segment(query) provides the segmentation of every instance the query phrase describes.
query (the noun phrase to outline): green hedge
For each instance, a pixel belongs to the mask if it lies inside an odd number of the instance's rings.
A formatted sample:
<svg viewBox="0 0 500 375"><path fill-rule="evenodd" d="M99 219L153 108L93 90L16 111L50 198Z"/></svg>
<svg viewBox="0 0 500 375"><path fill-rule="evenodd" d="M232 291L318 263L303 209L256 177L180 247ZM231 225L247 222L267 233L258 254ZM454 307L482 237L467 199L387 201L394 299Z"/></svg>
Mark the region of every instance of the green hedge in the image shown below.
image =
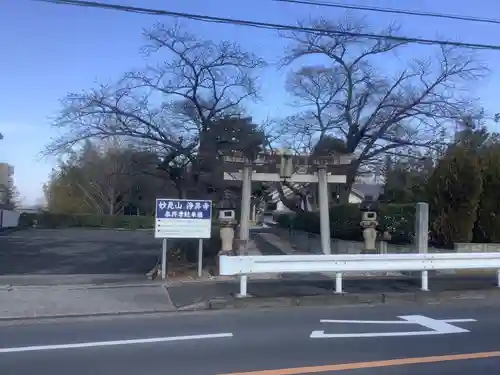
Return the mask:
<svg viewBox="0 0 500 375"><path fill-rule="evenodd" d="M388 231L391 235L390 243L405 244L413 243L414 231L415 205L411 204L397 205L399 204L388 204L384 205L380 205L379 225L382 230ZM330 207L330 231L332 237L344 240L357 241L363 240L360 224L361 215L358 204L349 204ZM275 219L281 227L290 229L301 230L312 233L320 234L320 227L319 212L315 211L313 212L291 213L276 215Z"/></svg>
<svg viewBox="0 0 500 375"><path fill-rule="evenodd" d="M38 228L54 228L75 227L98 228L121 228L130 229L153 228L154 222L154 217L148 216L114 216L110 215L74 214L59 214L46 212L40 213L23 213L20 217L20 226L31 226L36 222Z"/></svg>

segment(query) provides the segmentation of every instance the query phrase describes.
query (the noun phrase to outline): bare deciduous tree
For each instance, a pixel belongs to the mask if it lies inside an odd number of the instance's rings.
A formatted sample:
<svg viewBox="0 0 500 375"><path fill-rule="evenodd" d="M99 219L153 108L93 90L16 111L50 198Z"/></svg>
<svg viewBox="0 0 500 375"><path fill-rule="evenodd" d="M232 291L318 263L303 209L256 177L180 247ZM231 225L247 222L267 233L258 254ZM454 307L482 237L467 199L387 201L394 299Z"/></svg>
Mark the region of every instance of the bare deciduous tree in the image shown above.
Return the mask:
<svg viewBox="0 0 500 375"><path fill-rule="evenodd" d="M177 25L170 27L158 24L143 33L148 43L141 49L149 63L145 69L127 72L116 84L103 86L93 90L69 94L62 102L63 110L54 125L63 130L63 135L46 148L48 153L53 153L74 145L85 139L103 139L111 137L121 137L158 153L168 160L161 165L167 170L175 163L172 173L178 173L176 165L193 165L201 133L207 131L210 123L225 115L241 114L246 100L257 99L258 95L255 72L265 65L264 61L255 55L244 50L236 44L228 41L216 42L201 39L184 31Z"/></svg>
<svg viewBox="0 0 500 375"><path fill-rule="evenodd" d="M126 200L131 189L130 182L130 174L132 167L132 155L125 150L119 139L111 138L99 147L99 151L98 158L95 163L90 162L86 167L90 170L94 178L87 178L87 184L91 189L95 196L97 196L105 208L105 213L109 215L122 214ZM84 174L86 169L83 169Z"/></svg>
<svg viewBox="0 0 500 375"><path fill-rule="evenodd" d="M130 174L132 165L131 154L126 151L116 139L111 139L112 143L108 142L98 145L87 143L85 148L80 155L77 155L73 162L67 163L63 169L59 172L65 174L66 185L70 188L72 187L78 190L84 204L91 210L96 213L112 215L121 214L124 208L124 204L127 200L130 189Z"/></svg>
<svg viewBox="0 0 500 375"><path fill-rule="evenodd" d="M414 58L408 61L391 61L390 57L407 46L406 42L364 38L353 34L366 32L365 26L359 22L346 21L336 23L322 19L311 22L305 26L333 32L308 33L296 31L282 35L290 42L282 61L284 66L292 66L305 57L313 55L322 59L325 65L301 66L291 72L287 85L288 90L295 98L294 106L298 108L298 113L284 120L285 133L289 135L287 143L299 151L311 152L316 144L327 136L341 138L345 144L345 151L356 155L348 168L347 183L339 192L341 202L347 202L355 177L364 166L370 168L371 163L383 161L385 153L396 150L403 152L409 148L420 147L432 147L442 140L443 129L466 114L475 113L475 103L468 94L466 83L481 78L487 71L486 67L477 61L472 53L447 46L429 46L439 53L435 57L420 59ZM391 35L398 29L392 26L379 34Z"/></svg>
<svg viewBox="0 0 500 375"><path fill-rule="evenodd" d="M145 152L124 145L114 139L99 144L88 141L80 152L73 152L69 158L59 164L58 168L54 170L49 181L44 188L48 205L52 211L64 213L89 213L113 215L120 215L135 209L135 213L140 212L150 212L154 205L154 201L158 192L167 194L172 192L165 180L152 173L156 170L150 159L155 159L155 155L149 155Z"/></svg>

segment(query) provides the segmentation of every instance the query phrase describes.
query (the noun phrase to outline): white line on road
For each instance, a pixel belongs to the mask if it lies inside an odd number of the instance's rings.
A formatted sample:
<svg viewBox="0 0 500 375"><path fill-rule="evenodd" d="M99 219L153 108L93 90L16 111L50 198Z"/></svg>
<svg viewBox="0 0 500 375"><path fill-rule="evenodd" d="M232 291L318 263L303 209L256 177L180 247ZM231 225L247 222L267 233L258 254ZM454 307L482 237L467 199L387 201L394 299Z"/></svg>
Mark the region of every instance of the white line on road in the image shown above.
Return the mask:
<svg viewBox="0 0 500 375"><path fill-rule="evenodd" d="M416 324L412 321L401 320L393 321L388 320L386 321L380 321L358 320L334 320L324 319L319 321L322 323L329 323L352 324ZM440 321L448 323L474 322L477 320L473 319L447 319L445 320L440 320Z"/></svg>
<svg viewBox="0 0 500 375"><path fill-rule="evenodd" d="M5 348L0 348L0 354L21 352L54 350L71 349L111 346L127 345L140 344L155 343L179 341L208 339L225 338L229 338L233 337L233 333L219 333L217 334L212 334L194 335L184 336L162 337L139 339L123 340L79 343L71 344L49 345L32 346Z"/></svg>
<svg viewBox="0 0 500 375"><path fill-rule="evenodd" d="M310 336L310 338L362 338L385 337L392 337L415 336L440 335L444 333L433 331L426 331L404 332L399 332L367 333L359 333L337 334L327 334L323 331L313 331Z"/></svg>
<svg viewBox="0 0 500 375"><path fill-rule="evenodd" d="M379 321L359 320L320 320L320 323L330 323L351 324L409 324L410 322L402 320L392 321L386 320L388 321Z"/></svg>

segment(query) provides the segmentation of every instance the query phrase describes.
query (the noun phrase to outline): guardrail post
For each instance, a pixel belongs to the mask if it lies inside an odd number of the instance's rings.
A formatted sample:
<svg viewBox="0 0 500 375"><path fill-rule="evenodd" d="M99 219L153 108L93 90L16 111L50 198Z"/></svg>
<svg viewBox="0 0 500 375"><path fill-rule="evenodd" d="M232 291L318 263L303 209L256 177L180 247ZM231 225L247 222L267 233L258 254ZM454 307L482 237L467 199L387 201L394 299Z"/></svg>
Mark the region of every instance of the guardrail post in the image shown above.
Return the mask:
<svg viewBox="0 0 500 375"><path fill-rule="evenodd" d="M500 269L498 270L497 271L497 286L500 287Z"/></svg>
<svg viewBox="0 0 500 375"><path fill-rule="evenodd" d="M247 293L247 288L248 276L246 275L241 275L240 278L240 291L238 295L236 296L239 298L244 298L248 296Z"/></svg>
<svg viewBox="0 0 500 375"><path fill-rule="evenodd" d="M428 271L422 271L421 274L421 290L424 291L429 291L428 286Z"/></svg>
<svg viewBox="0 0 500 375"><path fill-rule="evenodd" d="M336 273L335 286L335 293L338 294L342 294L343 292L342 277L342 273Z"/></svg>

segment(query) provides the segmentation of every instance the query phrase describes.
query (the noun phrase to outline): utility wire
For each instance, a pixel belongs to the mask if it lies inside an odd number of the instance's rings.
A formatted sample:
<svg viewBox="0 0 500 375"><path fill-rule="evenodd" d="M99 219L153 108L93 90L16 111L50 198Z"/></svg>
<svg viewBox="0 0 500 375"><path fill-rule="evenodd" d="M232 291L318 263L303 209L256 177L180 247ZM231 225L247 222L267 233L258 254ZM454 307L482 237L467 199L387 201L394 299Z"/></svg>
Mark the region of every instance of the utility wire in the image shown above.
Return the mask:
<svg viewBox="0 0 500 375"><path fill-rule="evenodd" d="M182 12L178 12L156 9L128 6L117 4L102 3L94 1L80 0L31 0L39 2L62 5L69 5L103 9L151 15L184 18L203 22L225 24L229 24L241 26L276 30L287 31L296 31L317 34L335 35L357 37L379 40L388 40L418 44L433 45L445 45L473 49L500 50L500 45L457 42L446 40L417 38L398 35L378 34L341 31L323 28L296 26L288 24L281 24L239 19L219 17Z"/></svg>
<svg viewBox="0 0 500 375"><path fill-rule="evenodd" d="M392 8L358 5L351 5L326 1L310 0L270 0L277 2L292 3L304 5L313 5L327 7L367 11L415 16L436 18L458 20L462 21L483 23L500 24L500 19L495 19L485 18L439 13L416 11Z"/></svg>

